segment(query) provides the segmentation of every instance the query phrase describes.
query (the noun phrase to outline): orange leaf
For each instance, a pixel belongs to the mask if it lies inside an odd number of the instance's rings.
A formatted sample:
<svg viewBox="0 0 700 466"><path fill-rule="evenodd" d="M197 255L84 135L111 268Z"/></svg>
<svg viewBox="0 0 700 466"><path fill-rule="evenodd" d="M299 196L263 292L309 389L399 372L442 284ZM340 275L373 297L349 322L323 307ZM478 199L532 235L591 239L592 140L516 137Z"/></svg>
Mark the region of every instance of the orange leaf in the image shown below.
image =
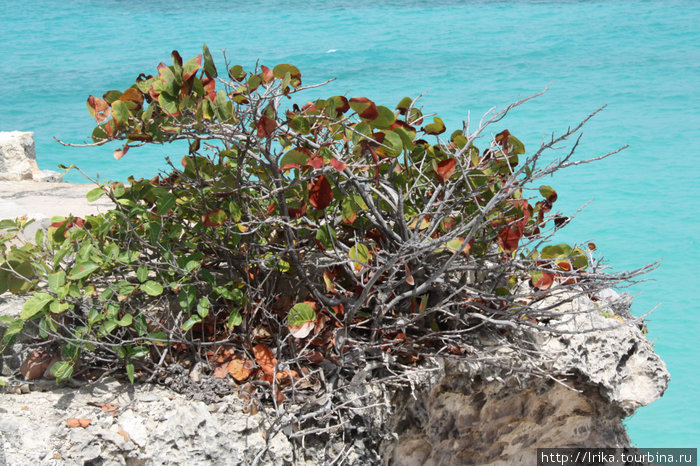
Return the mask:
<svg viewBox="0 0 700 466"><path fill-rule="evenodd" d="M319 210L325 209L331 202L333 198L333 193L330 184L325 177L322 175L309 183L309 201L313 207Z"/></svg>
<svg viewBox="0 0 700 466"><path fill-rule="evenodd" d="M136 88L130 87L120 96L119 100L127 102L132 102L137 105L136 110L141 109L143 102L143 95Z"/></svg>
<svg viewBox="0 0 700 466"><path fill-rule="evenodd" d="M227 368L228 372L236 381L241 382L248 378L255 370L252 362L236 359L230 362L229 361Z"/></svg>
<svg viewBox="0 0 700 466"><path fill-rule="evenodd" d="M272 376L277 362L271 350L263 343L259 343L253 348L255 359L257 363L262 369L265 375Z"/></svg>
<svg viewBox="0 0 700 466"><path fill-rule="evenodd" d="M450 158L437 163L436 174L441 183L445 183L451 177L455 171L456 165L456 158Z"/></svg>
<svg viewBox="0 0 700 466"><path fill-rule="evenodd" d="M69 418L66 422L67 427L71 428L75 428L80 427L85 428L91 423L90 419Z"/></svg>

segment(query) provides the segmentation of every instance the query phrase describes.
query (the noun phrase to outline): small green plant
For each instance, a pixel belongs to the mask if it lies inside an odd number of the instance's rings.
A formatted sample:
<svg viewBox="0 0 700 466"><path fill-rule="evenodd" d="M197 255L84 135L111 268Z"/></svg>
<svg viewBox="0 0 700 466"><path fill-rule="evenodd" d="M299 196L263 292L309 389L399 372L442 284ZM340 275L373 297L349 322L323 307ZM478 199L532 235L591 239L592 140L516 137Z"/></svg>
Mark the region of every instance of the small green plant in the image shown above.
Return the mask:
<svg viewBox="0 0 700 466"><path fill-rule="evenodd" d="M99 182L87 196L90 201L106 195L116 204L113 210L98 216L57 218L45 233L39 230L33 243L14 244L25 221L3 221L0 254L0 292L32 293L19 318L11 323L1 342L7 347L27 325L37 325L42 338L61 343L61 359L50 369L59 382L77 374L75 369L121 365L132 382L140 375L156 377L160 369L185 357L205 357L216 367L215 376L230 375L240 382L257 379L273 388L278 403L301 382L310 384L324 359L350 370L362 360L379 359L386 352L402 364L413 364L428 353L449 353L470 357L469 336L488 328L508 333L521 326L544 328L553 311L531 307L540 299L562 288L587 292L627 280L643 271L615 276L599 272L588 248L543 243L570 219L551 212L558 193L535 181L571 164L572 153L541 168L540 155L577 132L583 123L546 143L528 157L524 144L507 130L487 133L515 104L489 118L477 128L448 132L441 118L423 113L416 100L406 96L393 106L382 106L365 97L332 96L302 104L291 100L304 89L300 70L289 64L247 70L236 64L220 74L205 44L202 54L186 62L174 51L171 65L160 64L155 75L141 74L130 88L87 98L87 107L97 124L91 136L95 146L123 140L113 157L138 156L138 146L186 140L189 148L180 161L169 161L170 170L150 180L130 178L128 184Z"/></svg>

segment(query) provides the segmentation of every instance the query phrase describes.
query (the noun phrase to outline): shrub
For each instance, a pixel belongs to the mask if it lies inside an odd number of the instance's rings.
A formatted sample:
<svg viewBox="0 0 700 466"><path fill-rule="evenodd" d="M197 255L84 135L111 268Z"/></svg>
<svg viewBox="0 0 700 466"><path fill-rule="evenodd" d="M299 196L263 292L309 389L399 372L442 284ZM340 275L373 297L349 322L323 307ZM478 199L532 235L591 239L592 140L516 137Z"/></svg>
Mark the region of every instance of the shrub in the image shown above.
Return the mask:
<svg viewBox="0 0 700 466"><path fill-rule="evenodd" d="M26 326L37 325L42 339L61 343L62 357L50 369L60 382L94 367L120 365L132 382L140 375L150 380L182 358L206 358L221 378L229 374L238 382L258 380L278 403L300 386L314 386L331 366L351 374L371 359L395 370L416 364L426 355L439 353L468 358L480 357L471 336L492 330L506 336L524 327L546 330L553 309L533 306L545 297L587 293L634 278L645 270L616 275L604 273L592 255L593 245L548 244L551 234L571 220L552 211L558 193L536 181L564 167L588 161L572 161L573 151L542 167L541 154L575 134L586 121L543 144L528 157L523 143L506 129L488 133L522 99L498 113L488 115L478 128L448 131L440 117L423 113L416 100L406 96L394 107L381 106L366 97L333 96L300 105L290 100L305 89L299 69L287 63L248 71L236 64L220 75L205 44L202 54L186 62L174 51L172 65L159 64L156 76L141 74L130 88L87 98L87 107L97 124L91 136L95 145L124 141L113 157L138 156L138 146L186 140L190 147L180 162L169 161L169 171L149 180L129 178L129 184L97 182L87 199L109 196L116 208L99 216L56 218L46 233L39 231L33 244L15 245L16 234L26 225L23 220L3 221L0 290L32 294L20 317L10 325L1 342L7 347Z"/></svg>

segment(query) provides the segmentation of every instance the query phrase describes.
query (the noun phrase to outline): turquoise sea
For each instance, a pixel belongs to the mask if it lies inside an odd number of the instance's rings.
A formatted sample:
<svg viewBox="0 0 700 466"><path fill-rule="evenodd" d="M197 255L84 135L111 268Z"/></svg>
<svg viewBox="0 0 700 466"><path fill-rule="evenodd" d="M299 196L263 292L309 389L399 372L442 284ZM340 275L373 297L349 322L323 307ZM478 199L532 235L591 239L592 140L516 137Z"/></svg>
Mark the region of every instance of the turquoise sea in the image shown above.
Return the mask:
<svg viewBox="0 0 700 466"><path fill-rule="evenodd" d="M109 179L151 176L164 166L163 156L181 157L173 147L133 150L118 162L112 158L113 147L74 149L61 147L52 137L82 143L94 128L85 106L87 95L128 87L140 72L154 73L157 63L169 60L171 50L178 49L186 60L200 52L204 41L219 60L224 49L231 60L252 69L257 59L263 64L292 63L301 68L305 84L336 78L322 94L364 96L393 107L404 96L423 94L423 109L440 112L453 129L470 113L473 122L494 105L501 108L518 98L552 86L543 96L512 113L497 129L507 128L533 150L552 131L562 131L605 103L609 107L586 127L579 151L580 158L598 155L629 143L631 148L608 160L573 168L550 181L559 194L558 208L569 215L591 200L563 236L563 240L594 241L611 266L621 271L663 258L661 267L631 291L637 295L633 309L639 315L661 303L649 320L650 336L673 376L664 398L638 411L627 423L632 440L641 447L700 447L699 299L700 165L700 2L693 0L542 1L310 1L303 2L202 0L195 2L178 0L135 2L124 0L35 0L19 3L1 0L0 11L0 130L34 130L39 166L54 170L59 163L79 165L87 173ZM67 181L82 181L78 175L70 175Z"/></svg>

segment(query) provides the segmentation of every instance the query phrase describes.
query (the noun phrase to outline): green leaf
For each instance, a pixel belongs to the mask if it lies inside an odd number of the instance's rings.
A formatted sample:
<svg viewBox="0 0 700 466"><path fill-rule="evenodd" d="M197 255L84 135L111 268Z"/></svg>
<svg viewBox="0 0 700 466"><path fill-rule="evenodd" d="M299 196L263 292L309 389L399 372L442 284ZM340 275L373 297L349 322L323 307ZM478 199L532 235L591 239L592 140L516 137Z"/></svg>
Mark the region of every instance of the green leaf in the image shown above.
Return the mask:
<svg viewBox="0 0 700 466"><path fill-rule="evenodd" d="M148 277L149 271L149 269L145 267L138 267L136 275L137 275L137 279L142 283L146 281Z"/></svg>
<svg viewBox="0 0 700 466"><path fill-rule="evenodd" d="M149 354L149 349L145 346L136 346L132 347L129 347L127 353L128 357L133 358L140 358L145 356Z"/></svg>
<svg viewBox="0 0 700 466"><path fill-rule="evenodd" d="M575 269L583 269L587 268L589 264L588 262L588 258L586 254L583 250L579 248L575 248L572 252L572 256L571 258L572 264Z"/></svg>
<svg viewBox="0 0 700 466"><path fill-rule="evenodd" d="M114 118L118 125L122 125L128 122L130 115L130 113L126 103L120 100L116 100L112 105L112 113Z"/></svg>
<svg viewBox="0 0 700 466"><path fill-rule="evenodd" d="M195 314L194 314L183 324L182 329L186 331L190 330L195 324L199 323L203 320L202 319L199 315Z"/></svg>
<svg viewBox="0 0 700 466"><path fill-rule="evenodd" d="M125 314L117 323L119 326L124 327L130 326L133 322L133 316L130 314Z"/></svg>
<svg viewBox="0 0 700 466"><path fill-rule="evenodd" d="M68 303L54 300L50 303L49 308L50 312L55 314L59 314L63 312L72 306Z"/></svg>
<svg viewBox="0 0 700 466"><path fill-rule="evenodd" d="M152 340L161 340L166 342L168 341L168 337L166 333L159 331L155 331L157 332L152 332L148 334L148 338Z"/></svg>
<svg viewBox="0 0 700 466"><path fill-rule="evenodd" d="M78 280L86 277L99 268L99 265L92 262L86 262L82 263L79 263L72 269L68 278L72 280Z"/></svg>
<svg viewBox="0 0 700 466"><path fill-rule="evenodd" d="M525 153L525 148L523 143L513 135L509 135L508 142L511 148L509 155L517 155Z"/></svg>
<svg viewBox="0 0 700 466"><path fill-rule="evenodd" d="M541 259L551 259L555 258L568 257L572 253L572 249L569 245L562 243L562 244L547 246L542 249L541 254Z"/></svg>
<svg viewBox="0 0 700 466"><path fill-rule="evenodd" d="M360 210L365 210L368 208L366 204L362 198L359 194L351 194L351 195L343 199L341 206L341 212L343 221L350 224L354 223Z"/></svg>
<svg viewBox="0 0 700 466"><path fill-rule="evenodd" d="M305 134L309 134L311 130L311 126L308 118L300 116L298 116L291 119L291 126L293 130L300 134L304 135Z"/></svg>
<svg viewBox="0 0 700 466"><path fill-rule="evenodd" d="M187 285L183 286L178 296L178 300L181 307L184 311L189 312L193 309L195 304L196 298L196 291L194 287L195 286Z"/></svg>
<svg viewBox="0 0 700 466"><path fill-rule="evenodd" d="M214 61L207 45L203 43L204 70L207 76L212 79L216 78L218 76Z"/></svg>
<svg viewBox="0 0 700 466"><path fill-rule="evenodd" d="M55 273L49 274L47 278L49 290L57 294L59 288L65 284L66 279L66 275L64 271L60 270L61 271Z"/></svg>
<svg viewBox="0 0 700 466"><path fill-rule="evenodd" d="M312 306L306 303L297 303L290 309L287 320L287 325L294 326L300 326L308 322L312 322L316 320L316 314Z"/></svg>
<svg viewBox="0 0 700 466"><path fill-rule="evenodd" d="M304 166L309 162L310 156L306 153L296 149L292 149L283 155L279 163L281 168L281 169L294 168L300 168Z"/></svg>
<svg viewBox="0 0 700 466"><path fill-rule="evenodd" d="M335 244L337 240L337 236L335 230L329 225L323 225L316 231L316 239L321 245L325 250L329 250L333 249Z"/></svg>
<svg viewBox="0 0 700 466"><path fill-rule="evenodd" d="M413 100L409 97L404 97L398 104L395 109L402 111L402 114L406 112L413 102Z"/></svg>
<svg viewBox="0 0 700 466"><path fill-rule="evenodd" d="M131 361L126 364L126 369L128 378L131 384L134 384L134 374L135 368L134 370L134 365Z"/></svg>
<svg viewBox="0 0 700 466"><path fill-rule="evenodd" d="M86 195L86 197L89 202L93 202L100 198L101 196L105 194L105 192L102 187L98 187L89 191Z"/></svg>
<svg viewBox="0 0 700 466"><path fill-rule="evenodd" d="M361 243L359 243L350 248L348 255L350 259L354 262L353 266L356 270L360 270L364 266L366 266L369 262L370 256L370 252L367 246Z"/></svg>
<svg viewBox="0 0 700 466"><path fill-rule="evenodd" d="M118 321L114 319L110 319L102 324L98 333L99 335L104 336L105 336L111 333L118 325Z"/></svg>
<svg viewBox="0 0 700 466"><path fill-rule="evenodd" d="M20 318L21 319L15 319L6 329L4 334L2 338L2 348L0 349L0 353L6 347L13 344L18 334L23 330L24 326L24 320Z"/></svg>
<svg viewBox="0 0 700 466"><path fill-rule="evenodd" d="M382 106L377 106L378 115L375 119L371 121L371 125L376 128L381 129L387 129L394 123L396 119L394 114L389 108Z"/></svg>
<svg viewBox="0 0 700 466"><path fill-rule="evenodd" d="M424 130L427 134L436 135L443 133L446 129L445 125L442 119L438 117L433 117L433 123L429 124L425 126Z"/></svg>
<svg viewBox="0 0 700 466"><path fill-rule="evenodd" d="M160 296L163 292L163 287L157 281L149 280L142 284L140 287L144 292L151 296Z"/></svg>
<svg viewBox="0 0 700 466"><path fill-rule="evenodd" d="M210 303L209 299L205 296L205 297L201 298L198 303L197 306L197 312L202 318L206 318L209 313L210 307Z"/></svg>
<svg viewBox="0 0 700 466"><path fill-rule="evenodd" d="M169 193L168 193L158 198L157 203L157 207L158 205L157 211L158 215L163 215L167 213L171 210L176 206L176 197Z"/></svg>
<svg viewBox="0 0 700 466"><path fill-rule="evenodd" d="M57 361L51 366L50 372L56 379L57 383L59 383L68 380L72 375L73 370L73 366L70 362L66 361Z"/></svg>
<svg viewBox="0 0 700 466"><path fill-rule="evenodd" d="M242 317L238 309L233 309L230 314L228 320L227 324L230 330L237 326L241 325L242 321Z"/></svg>
<svg viewBox="0 0 700 466"><path fill-rule="evenodd" d="M47 304L54 300L54 297L47 293L43 292L38 292L27 301L24 306L21 312L21 319L25 321L30 319L39 313L44 309Z"/></svg>
<svg viewBox="0 0 700 466"><path fill-rule="evenodd" d="M198 56L191 59L186 62L183 67L183 80L185 81L189 79L190 77L194 76L197 71L201 68L202 59L202 55L198 55Z"/></svg>
<svg viewBox="0 0 700 466"><path fill-rule="evenodd" d="M246 73L241 65L236 65L232 67L231 67L229 71L229 76L233 79L239 82L240 82L245 78L246 74Z"/></svg>

